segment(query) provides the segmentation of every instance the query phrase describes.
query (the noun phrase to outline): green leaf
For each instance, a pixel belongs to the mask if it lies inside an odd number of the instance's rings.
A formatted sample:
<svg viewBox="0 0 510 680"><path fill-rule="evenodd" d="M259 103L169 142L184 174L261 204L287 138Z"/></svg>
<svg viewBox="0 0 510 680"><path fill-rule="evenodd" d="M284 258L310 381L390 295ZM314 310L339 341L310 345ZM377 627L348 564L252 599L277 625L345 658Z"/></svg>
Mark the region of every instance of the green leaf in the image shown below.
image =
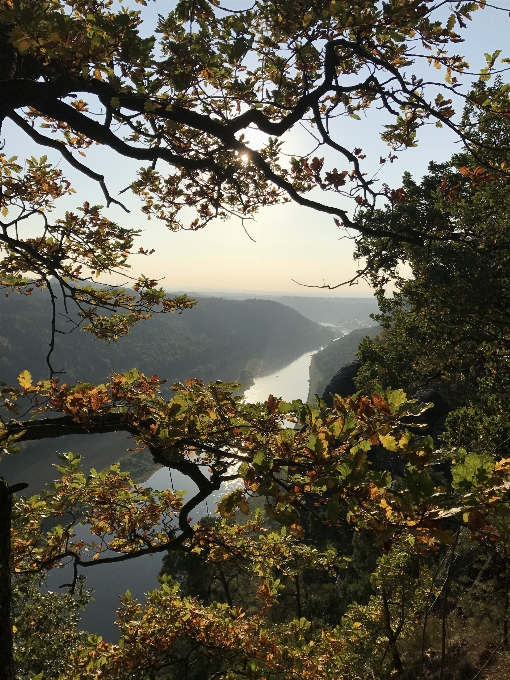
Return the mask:
<svg viewBox="0 0 510 680"><path fill-rule="evenodd" d="M468 490L485 482L491 477L494 469L494 460L489 454L484 454L468 453L462 462L452 466L451 470L454 488L463 488Z"/></svg>
<svg viewBox="0 0 510 680"><path fill-rule="evenodd" d="M254 467L256 467L258 472L267 473L271 469L272 465L272 460L264 451L260 450L254 454L252 461Z"/></svg>
<svg viewBox="0 0 510 680"><path fill-rule="evenodd" d="M403 389L399 389L397 390L392 390L387 393L386 398L390 406L391 412L394 413L398 412L399 408L407 401L407 396Z"/></svg>
<svg viewBox="0 0 510 680"><path fill-rule="evenodd" d="M263 465L263 464L265 460L265 455L263 451L259 450L253 457L253 462L254 464L259 466Z"/></svg>
<svg viewBox="0 0 510 680"><path fill-rule="evenodd" d="M356 417L353 412L348 412L345 416L343 427L343 431L347 433L355 429L357 425Z"/></svg>
<svg viewBox="0 0 510 680"><path fill-rule="evenodd" d="M135 368L133 368L128 371L122 374L122 375L127 383L130 384L134 382L140 378L140 375L139 371Z"/></svg>
<svg viewBox="0 0 510 680"><path fill-rule="evenodd" d="M291 412L299 412L303 405L301 400L293 400L292 402L288 402L282 401L278 404L278 412L285 414Z"/></svg>
<svg viewBox="0 0 510 680"><path fill-rule="evenodd" d="M234 509L241 501L244 497L244 493L240 488L223 497L217 505L217 509L219 513L222 517L227 517L231 515Z"/></svg>

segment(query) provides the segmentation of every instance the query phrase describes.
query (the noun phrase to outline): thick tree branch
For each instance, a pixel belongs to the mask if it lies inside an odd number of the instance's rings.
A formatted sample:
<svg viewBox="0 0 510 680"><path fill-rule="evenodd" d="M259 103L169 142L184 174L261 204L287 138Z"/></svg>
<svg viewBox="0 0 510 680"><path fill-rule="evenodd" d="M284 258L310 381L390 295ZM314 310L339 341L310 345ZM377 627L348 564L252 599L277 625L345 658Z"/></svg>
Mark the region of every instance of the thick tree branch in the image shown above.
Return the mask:
<svg viewBox="0 0 510 680"><path fill-rule="evenodd" d="M58 97L67 96L74 90L96 94L97 87L90 83L76 79L64 78L60 88L56 87L54 83L49 84L41 82L23 81L11 81L7 83L0 82L0 112L5 117L16 109L28 107L32 107L47 117L66 123L76 131L99 143L107 146L123 156L143 161L153 161L161 158L173 166L182 167L191 170L201 170L213 167L215 163L210 159L190 159L172 153L164 147L148 148L139 147L128 144L119 138L108 128L78 111L70 105L62 101ZM7 91L10 84L18 86L9 88L15 93ZM140 100L144 102L149 99L145 97ZM115 92L111 90L112 97Z"/></svg>
<svg viewBox="0 0 510 680"><path fill-rule="evenodd" d="M75 158L65 144L41 134L30 125L20 116L17 113L13 112L7 116L32 139L38 144L52 148L58 151L70 165L86 176L98 182L100 185L107 203L108 208L112 203L118 205L127 212L130 212L124 204L111 196L106 186L104 175L95 172L79 161Z"/></svg>
<svg viewBox="0 0 510 680"><path fill-rule="evenodd" d="M114 413L105 415L89 423L84 424L76 422L68 416L53 418L47 418L23 422L19 421L10 421L6 436L21 434L16 441L29 441L49 439L78 434L97 434L120 431L133 433L134 429L121 414Z"/></svg>

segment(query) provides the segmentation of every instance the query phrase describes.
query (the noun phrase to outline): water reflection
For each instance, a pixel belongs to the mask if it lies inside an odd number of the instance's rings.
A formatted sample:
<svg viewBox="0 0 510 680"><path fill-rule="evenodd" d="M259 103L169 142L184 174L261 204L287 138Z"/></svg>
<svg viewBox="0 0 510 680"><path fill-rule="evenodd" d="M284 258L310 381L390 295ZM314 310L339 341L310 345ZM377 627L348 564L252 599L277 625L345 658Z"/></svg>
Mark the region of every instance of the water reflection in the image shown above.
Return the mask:
<svg viewBox="0 0 510 680"><path fill-rule="evenodd" d="M247 402L255 403L267 399L268 395L271 394L276 397L280 397L286 401L291 401L295 399L301 399L305 402L308 396L309 380L309 369L311 358L317 351L309 352L304 354L285 367L269 375L256 377L254 384L245 392L245 398Z"/></svg>

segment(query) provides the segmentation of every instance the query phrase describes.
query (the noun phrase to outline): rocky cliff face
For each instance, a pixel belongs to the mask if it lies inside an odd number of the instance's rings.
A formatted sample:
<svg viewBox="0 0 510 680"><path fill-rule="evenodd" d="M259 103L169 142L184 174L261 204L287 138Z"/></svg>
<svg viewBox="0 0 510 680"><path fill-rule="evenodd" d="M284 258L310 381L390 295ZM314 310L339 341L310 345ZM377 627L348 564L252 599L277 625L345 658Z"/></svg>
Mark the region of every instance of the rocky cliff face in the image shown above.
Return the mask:
<svg viewBox="0 0 510 680"><path fill-rule="evenodd" d="M357 391L354 379L362 363L358 358L341 367L334 375L328 383L321 397L330 408L333 404L333 395L337 394L342 397L346 397L351 395Z"/></svg>

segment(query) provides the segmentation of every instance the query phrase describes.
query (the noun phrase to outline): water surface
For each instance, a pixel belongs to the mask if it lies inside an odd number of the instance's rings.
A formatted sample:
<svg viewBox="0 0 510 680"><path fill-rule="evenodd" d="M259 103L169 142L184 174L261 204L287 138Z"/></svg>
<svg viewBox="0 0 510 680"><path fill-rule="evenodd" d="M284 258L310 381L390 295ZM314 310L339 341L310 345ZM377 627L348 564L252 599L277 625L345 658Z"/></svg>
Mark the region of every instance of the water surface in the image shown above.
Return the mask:
<svg viewBox="0 0 510 680"><path fill-rule="evenodd" d="M245 398L247 402L255 403L266 400L270 394L276 397L289 401L296 399L301 399L305 402L308 396L309 380L309 369L311 358L317 351L307 352L285 367L266 376L257 376L253 384L249 389L245 391Z"/></svg>
<svg viewBox="0 0 510 680"><path fill-rule="evenodd" d="M80 570L86 577L87 587L94 590L94 599L83 613L81 627L110 641L117 641L120 631L115 624L115 612L119 605L120 595L129 590L132 596L142 601L146 592L158 587L158 576L164 555L160 553L152 556L147 556L113 564L98 565ZM288 365L268 375L256 377L254 383L245 393L245 400L252 403L266 400L270 394L288 401L295 399L307 400L309 381L309 369L311 357L315 352L308 351ZM195 484L186 476L176 471L171 471L167 468L161 468L150 477L145 485L159 490L169 488L186 491L185 501L190 499L197 491ZM228 483L195 508L192 514L194 520L199 520L202 516L215 515L216 503L223 495L235 487L236 481ZM68 583L71 577L71 569L54 570L49 573L48 584L50 589L57 590L61 584ZM86 539L88 534L86 527L80 527L76 533Z"/></svg>

